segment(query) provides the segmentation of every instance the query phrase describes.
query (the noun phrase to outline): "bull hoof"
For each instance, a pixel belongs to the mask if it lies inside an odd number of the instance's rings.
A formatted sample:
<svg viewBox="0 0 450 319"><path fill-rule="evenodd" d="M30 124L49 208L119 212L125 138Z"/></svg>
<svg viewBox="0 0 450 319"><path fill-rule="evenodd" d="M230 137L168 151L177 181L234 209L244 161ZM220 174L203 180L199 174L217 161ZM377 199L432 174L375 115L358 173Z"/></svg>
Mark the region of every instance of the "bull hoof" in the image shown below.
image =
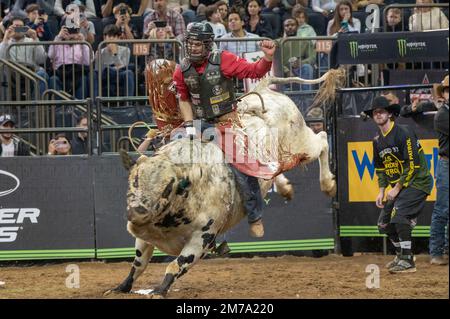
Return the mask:
<svg viewBox="0 0 450 319"><path fill-rule="evenodd" d="M113 289L108 290L103 293L103 297L104 295L105 297L113 294L125 294L130 292L132 290L129 290L125 289L120 286L117 287Z"/></svg>
<svg viewBox="0 0 450 319"><path fill-rule="evenodd" d="M330 197L335 197L336 195L337 188L335 179L334 178L329 180L328 180L325 182L321 183L321 191L323 192Z"/></svg>
<svg viewBox="0 0 450 319"><path fill-rule="evenodd" d="M293 186L289 183L289 184L284 185L283 189L280 191L280 195L288 201L292 200L294 192Z"/></svg>

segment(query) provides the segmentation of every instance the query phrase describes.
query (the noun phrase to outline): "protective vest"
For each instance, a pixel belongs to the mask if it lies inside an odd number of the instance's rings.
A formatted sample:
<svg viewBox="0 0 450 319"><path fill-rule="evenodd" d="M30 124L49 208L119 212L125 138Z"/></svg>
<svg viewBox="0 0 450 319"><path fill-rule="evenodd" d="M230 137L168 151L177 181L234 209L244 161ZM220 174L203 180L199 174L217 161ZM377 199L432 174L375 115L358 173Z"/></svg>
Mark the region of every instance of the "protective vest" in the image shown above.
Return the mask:
<svg viewBox="0 0 450 319"><path fill-rule="evenodd" d="M235 100L234 86L233 79L229 79L224 76L220 70L221 58L221 51L215 50L210 54L206 68L203 74L198 74L194 67L186 60L181 64L181 66L185 82L189 90L194 116L198 119L206 119L208 120L216 118L233 111L233 104Z"/></svg>

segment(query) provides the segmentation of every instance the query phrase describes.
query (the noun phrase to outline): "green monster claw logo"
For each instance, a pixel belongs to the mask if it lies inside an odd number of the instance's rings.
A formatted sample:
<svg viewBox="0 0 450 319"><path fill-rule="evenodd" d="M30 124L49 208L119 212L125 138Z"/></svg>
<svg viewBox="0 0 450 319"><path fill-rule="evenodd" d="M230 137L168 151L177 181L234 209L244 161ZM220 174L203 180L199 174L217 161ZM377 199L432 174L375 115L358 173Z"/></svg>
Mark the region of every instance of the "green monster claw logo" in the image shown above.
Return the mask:
<svg viewBox="0 0 450 319"><path fill-rule="evenodd" d="M397 42L399 53L400 57L402 57L406 56L407 48L407 43L406 39L398 39Z"/></svg>
<svg viewBox="0 0 450 319"><path fill-rule="evenodd" d="M358 42L356 41L350 41L349 43L351 56L352 58L356 58L357 57L359 52L358 51Z"/></svg>

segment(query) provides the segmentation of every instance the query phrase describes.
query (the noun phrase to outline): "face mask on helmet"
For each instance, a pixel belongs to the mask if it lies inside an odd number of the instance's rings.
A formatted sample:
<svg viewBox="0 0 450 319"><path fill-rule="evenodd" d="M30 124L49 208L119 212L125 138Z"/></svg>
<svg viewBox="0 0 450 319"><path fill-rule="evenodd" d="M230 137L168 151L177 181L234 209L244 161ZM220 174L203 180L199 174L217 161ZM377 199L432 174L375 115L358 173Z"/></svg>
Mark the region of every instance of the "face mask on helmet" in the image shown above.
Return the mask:
<svg viewBox="0 0 450 319"><path fill-rule="evenodd" d="M194 63L198 63L204 61L208 56L212 49L214 37L214 34L211 27L207 24L195 23L189 28L185 37L185 42L184 46L185 50L185 57L190 61Z"/></svg>

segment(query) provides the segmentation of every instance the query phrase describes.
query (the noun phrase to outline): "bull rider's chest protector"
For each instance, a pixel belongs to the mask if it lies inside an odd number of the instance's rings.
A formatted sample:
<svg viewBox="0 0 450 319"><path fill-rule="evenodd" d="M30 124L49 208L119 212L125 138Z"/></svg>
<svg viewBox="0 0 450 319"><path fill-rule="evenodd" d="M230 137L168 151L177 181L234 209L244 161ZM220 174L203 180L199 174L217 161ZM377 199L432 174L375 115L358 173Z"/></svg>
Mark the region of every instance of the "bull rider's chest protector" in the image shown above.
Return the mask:
<svg viewBox="0 0 450 319"><path fill-rule="evenodd" d="M208 59L208 63L203 74L199 74L194 67L188 61L184 61L181 66L185 82L189 90L191 100L194 114L197 119L204 119L208 120L216 118L233 111L233 105L235 98L233 79L229 79L224 76L220 70L221 58L221 51L215 50L210 55Z"/></svg>

